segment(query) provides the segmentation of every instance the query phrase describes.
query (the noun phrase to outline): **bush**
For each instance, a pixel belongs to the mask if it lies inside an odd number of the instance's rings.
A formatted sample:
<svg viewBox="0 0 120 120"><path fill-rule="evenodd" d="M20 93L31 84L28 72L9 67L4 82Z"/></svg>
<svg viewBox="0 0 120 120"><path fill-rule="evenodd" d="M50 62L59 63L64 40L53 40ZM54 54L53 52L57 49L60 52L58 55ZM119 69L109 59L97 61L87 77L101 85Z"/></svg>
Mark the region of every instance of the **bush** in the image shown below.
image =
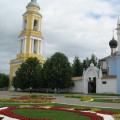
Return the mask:
<svg viewBox="0 0 120 120"><path fill-rule="evenodd" d="M0 88L5 88L9 86L9 79L8 75L6 75L2 73L0 73Z"/></svg>
<svg viewBox="0 0 120 120"><path fill-rule="evenodd" d="M93 98L90 96L81 96L80 99L82 101L93 101Z"/></svg>

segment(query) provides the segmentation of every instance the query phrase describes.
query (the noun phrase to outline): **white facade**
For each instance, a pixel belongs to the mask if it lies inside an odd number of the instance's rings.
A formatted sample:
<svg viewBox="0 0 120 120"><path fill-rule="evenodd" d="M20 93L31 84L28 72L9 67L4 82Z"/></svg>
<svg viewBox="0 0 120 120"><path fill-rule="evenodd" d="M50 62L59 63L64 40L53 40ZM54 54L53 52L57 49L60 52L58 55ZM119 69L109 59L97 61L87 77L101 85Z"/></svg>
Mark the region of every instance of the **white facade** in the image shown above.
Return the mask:
<svg viewBox="0 0 120 120"><path fill-rule="evenodd" d="M97 93L111 93L116 94L117 92L117 79L111 79L107 78L109 79L104 79L100 80L99 84L97 88Z"/></svg>
<svg viewBox="0 0 120 120"><path fill-rule="evenodd" d="M99 69L92 64L91 64L89 68L85 71L83 73L83 77L77 77L75 78L77 79L73 78L74 83L74 87L71 90L71 92L76 93L86 93L84 94L93 93L117 93L117 78L112 76L107 76L107 78L105 78L102 76L102 72L101 69Z"/></svg>
<svg viewBox="0 0 120 120"><path fill-rule="evenodd" d="M71 89L72 93L83 93L84 92L83 89L84 91L83 86L83 80L79 77L76 79L74 79L74 86L76 86Z"/></svg>

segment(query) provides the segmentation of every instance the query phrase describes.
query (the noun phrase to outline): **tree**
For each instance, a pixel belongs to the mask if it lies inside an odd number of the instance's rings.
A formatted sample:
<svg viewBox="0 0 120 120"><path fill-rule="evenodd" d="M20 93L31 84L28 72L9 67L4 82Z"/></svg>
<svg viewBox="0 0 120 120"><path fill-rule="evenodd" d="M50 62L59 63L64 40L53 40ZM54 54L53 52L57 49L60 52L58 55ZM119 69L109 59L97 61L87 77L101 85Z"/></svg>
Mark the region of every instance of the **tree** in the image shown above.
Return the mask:
<svg viewBox="0 0 120 120"><path fill-rule="evenodd" d="M83 69L85 69L85 70L89 67L90 63L90 61L88 57L84 60L83 61Z"/></svg>
<svg viewBox="0 0 120 120"><path fill-rule="evenodd" d="M13 80L13 85L15 88L19 88L23 90L29 88L36 88L40 87L40 86L42 79L41 74L42 68L41 64L40 64L38 59L36 58L28 58L25 62L21 64L21 66L18 70L17 72L16 70L16 74Z"/></svg>
<svg viewBox="0 0 120 120"><path fill-rule="evenodd" d="M55 89L59 89L70 88L73 84L71 79L72 75L71 67L67 57L62 53L56 52L58 53L55 53L52 57L47 60L43 67L44 78L47 84L47 87L54 89L57 88Z"/></svg>
<svg viewBox="0 0 120 120"><path fill-rule="evenodd" d="M45 63L44 63L42 72L43 74L43 81L44 79L43 86L45 88L53 88L55 87L51 87L55 85L52 84L55 84L51 82L51 76L53 73L51 75L51 60L52 59L48 58Z"/></svg>
<svg viewBox="0 0 120 120"><path fill-rule="evenodd" d="M87 56L87 58L83 60L83 69L87 69L90 65L92 63L97 67L99 67L99 65L97 57L93 54L92 53L90 60Z"/></svg>
<svg viewBox="0 0 120 120"><path fill-rule="evenodd" d="M97 58L93 53L91 56L90 63L92 63L96 66L98 66L98 63Z"/></svg>
<svg viewBox="0 0 120 120"><path fill-rule="evenodd" d="M73 76L82 76L83 72L83 64L80 62L79 57L75 57L73 62L72 69Z"/></svg>
<svg viewBox="0 0 120 120"><path fill-rule="evenodd" d="M8 75L6 75L2 73L0 73L0 88L4 88L9 86L9 79Z"/></svg>

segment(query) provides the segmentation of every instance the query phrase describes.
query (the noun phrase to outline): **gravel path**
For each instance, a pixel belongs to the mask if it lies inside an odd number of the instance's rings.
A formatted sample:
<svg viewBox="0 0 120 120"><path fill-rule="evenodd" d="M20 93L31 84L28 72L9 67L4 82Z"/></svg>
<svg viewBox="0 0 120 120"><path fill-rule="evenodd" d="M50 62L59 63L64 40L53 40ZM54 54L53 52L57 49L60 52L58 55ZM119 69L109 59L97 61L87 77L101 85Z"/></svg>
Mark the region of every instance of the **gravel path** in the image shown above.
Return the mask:
<svg viewBox="0 0 120 120"><path fill-rule="evenodd" d="M80 99L74 98L66 98L63 96L57 96L55 102L58 103L64 104L75 105L83 106L96 107L107 108L120 109L120 104L114 103L105 103L91 102L85 102L78 100Z"/></svg>

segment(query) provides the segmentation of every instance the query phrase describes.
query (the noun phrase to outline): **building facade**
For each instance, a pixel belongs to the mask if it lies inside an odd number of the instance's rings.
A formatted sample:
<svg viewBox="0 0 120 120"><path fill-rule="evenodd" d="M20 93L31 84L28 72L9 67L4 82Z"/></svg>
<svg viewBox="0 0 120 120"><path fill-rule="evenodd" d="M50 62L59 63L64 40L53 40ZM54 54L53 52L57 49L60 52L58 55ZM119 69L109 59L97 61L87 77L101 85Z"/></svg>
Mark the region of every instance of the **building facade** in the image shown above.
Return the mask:
<svg viewBox="0 0 120 120"><path fill-rule="evenodd" d="M39 63L44 63L44 61L45 61L43 56L42 55L42 40L43 40L41 28L42 15L40 13L40 7L38 3L37 4L37 0L31 0L30 3L29 2L26 8L26 12L23 15L23 25L21 33L20 31L19 40L19 52L16 57L16 59L11 60L10 63L10 85L11 87L11 82L15 74L15 73L23 62L27 59L31 57L36 57L41 62Z"/></svg>

